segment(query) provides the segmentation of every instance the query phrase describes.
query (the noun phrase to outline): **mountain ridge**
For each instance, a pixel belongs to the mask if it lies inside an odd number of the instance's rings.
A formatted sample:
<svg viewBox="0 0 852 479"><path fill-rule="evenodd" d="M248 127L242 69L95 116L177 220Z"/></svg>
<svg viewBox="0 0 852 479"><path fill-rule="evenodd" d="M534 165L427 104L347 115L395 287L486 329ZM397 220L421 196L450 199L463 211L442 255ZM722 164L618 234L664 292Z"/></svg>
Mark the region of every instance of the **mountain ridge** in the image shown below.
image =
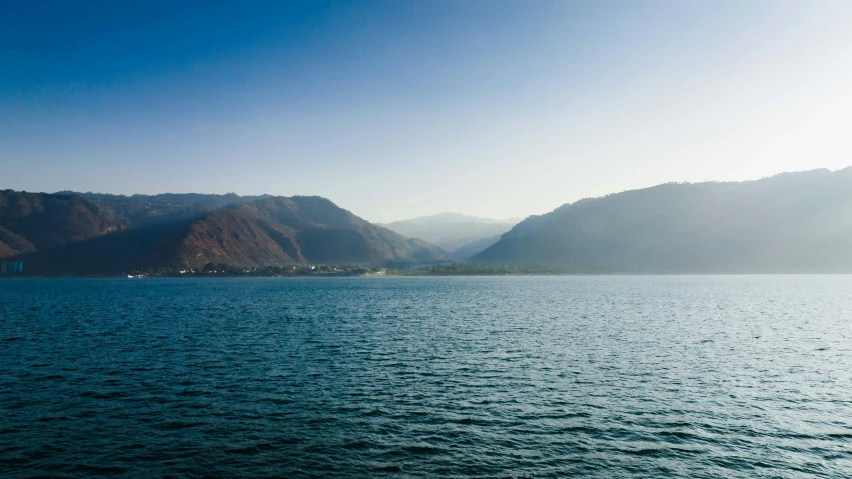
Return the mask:
<svg viewBox="0 0 852 479"><path fill-rule="evenodd" d="M64 191L56 194L73 194L90 201L112 214L121 228L138 228L178 220L196 217L233 205L246 203L272 196L270 195L241 196L234 193L218 194L194 193L164 193L153 195L140 194L128 195L107 194L103 193Z"/></svg>
<svg viewBox="0 0 852 479"><path fill-rule="evenodd" d="M293 264L318 263L338 264L369 263L390 260L435 260L443 257L443 251L422 242L406 238L370 223L339 207L329 200L316 196L296 196L292 197L272 197L213 212L192 224L193 228L182 247L184 251L184 264L197 267L200 262L223 262L240 266L260 266L267 263L259 258ZM226 224L239 224L239 230L232 228L238 236L222 233ZM197 246L197 242L204 244L204 238L215 238L214 247ZM246 251L246 237L249 245L256 251ZM193 253L200 259L190 259Z"/></svg>
<svg viewBox="0 0 852 479"><path fill-rule="evenodd" d="M847 240L852 237L852 168L832 172L828 170L787 173L749 182L670 183L582 200L564 205L545 215L533 216L515 226L496 243L473 257L471 261L487 264L556 265L568 267L579 272L669 273L780 272L829 272L852 271L852 253Z"/></svg>
<svg viewBox="0 0 852 479"><path fill-rule="evenodd" d="M120 228L113 218L103 209L77 195L71 195L22 192L3 189L0 193L0 257L6 257L39 249L56 247L116 231Z"/></svg>
<svg viewBox="0 0 852 479"><path fill-rule="evenodd" d="M162 197L0 191L0 258L24 260L31 274L108 274L155 268L199 268L211 263L247 267L311 264L374 264L386 262L432 262L450 259L491 265L554 266L581 273L711 273L852 272L852 167L832 172L825 169L783 174L747 182L669 183L566 203L548 214L531 216L514 226L484 221L475 224L477 237L462 244L460 235L445 237L455 227L472 229L466 215L446 213L409 221L454 248L448 252L428 242L364 220L327 199L315 196L241 197L235 195L169 194Z"/></svg>
<svg viewBox="0 0 852 479"><path fill-rule="evenodd" d="M510 220L499 220L487 218L482 218L456 213L445 212L434 215L426 216L403 220L381 225L404 236L424 240L445 250L451 258L461 261L466 260L470 255L471 248L484 244L481 240L505 233L515 224ZM465 248L457 254L456 251Z"/></svg>
<svg viewBox="0 0 852 479"><path fill-rule="evenodd" d="M370 264L385 261L433 261L443 259L445 252L423 241L405 238L389 230L376 226L323 198L314 196L268 197L200 213L190 208L191 214L178 214L176 220L162 214L154 224L135 227L131 224L123 227L102 208L80 196L74 196L75 200L100 213L112 227L108 232L101 231L79 240L52 244L45 248L27 247L26 239L9 230L0 221L0 253L26 261L28 274L118 274L126 271L156 268L199 268L209 263L222 263L242 267L254 267L308 264ZM67 195L38 194L47 201ZM19 245L13 249L9 243Z"/></svg>

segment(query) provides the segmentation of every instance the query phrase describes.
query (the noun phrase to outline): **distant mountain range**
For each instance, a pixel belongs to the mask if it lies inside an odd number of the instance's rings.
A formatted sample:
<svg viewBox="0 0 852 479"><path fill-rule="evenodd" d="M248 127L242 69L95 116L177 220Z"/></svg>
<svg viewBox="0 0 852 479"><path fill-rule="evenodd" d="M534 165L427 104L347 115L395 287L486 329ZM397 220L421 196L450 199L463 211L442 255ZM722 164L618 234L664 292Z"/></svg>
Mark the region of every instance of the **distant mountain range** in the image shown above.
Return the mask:
<svg viewBox="0 0 852 479"><path fill-rule="evenodd" d="M24 261L28 274L116 274L128 271L158 268L200 268L211 262L245 267L299 264L372 264L384 261L434 261L446 257L442 250L423 241L405 238L389 230L371 224L321 197L240 197L236 195L195 195L117 196L113 195L24 193L7 190L0 193L0 256Z"/></svg>
<svg viewBox="0 0 852 479"><path fill-rule="evenodd" d="M665 273L781 273L804 272L852 272L852 167L835 172L824 170L783 174L757 181L689 184L667 184L567 204L545 215L533 216L518 224L497 242L472 258L472 262L487 264L527 265L559 265L580 272Z"/></svg>
<svg viewBox="0 0 852 479"><path fill-rule="evenodd" d="M399 221L382 225L387 228L409 238L417 238L435 245L446 251L451 259L458 261L465 261L475 254L480 252L498 240L500 235L510 230L521 219L511 219L501 220L481 218L454 213L441 213L434 215Z"/></svg>
<svg viewBox="0 0 852 479"><path fill-rule="evenodd" d="M674 183L577 201L540 216L532 216L513 226L513 220L491 220L449 213L396 222L383 226L369 223L324 198L305 196L287 197L189 194L139 195L129 196L63 192L55 194L0 191L0 258L24 261L26 274L63 274L98 275L156 269L201 268L210 263L252 267L310 264L374 264L386 262L433 262L451 259L489 265L558 267L585 273L741 273L852 272L852 167L834 172L823 170L783 174L761 180L745 182Z"/></svg>

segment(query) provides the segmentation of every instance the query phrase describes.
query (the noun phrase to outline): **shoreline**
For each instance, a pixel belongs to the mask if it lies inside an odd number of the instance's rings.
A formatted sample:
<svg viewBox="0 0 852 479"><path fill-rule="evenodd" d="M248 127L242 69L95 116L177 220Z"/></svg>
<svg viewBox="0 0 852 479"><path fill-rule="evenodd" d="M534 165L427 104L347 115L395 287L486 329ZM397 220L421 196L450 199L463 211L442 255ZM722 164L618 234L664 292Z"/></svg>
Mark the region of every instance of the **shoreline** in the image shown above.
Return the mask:
<svg viewBox="0 0 852 479"><path fill-rule="evenodd" d="M335 274L292 275L152 275L132 278L125 275L42 275L20 276L6 276L0 277L0 281L7 280L62 279L126 279L130 280L161 279L212 279L235 278L278 278L282 279L305 278L327 279L336 278L420 278L473 277L477 278L494 277L588 277L621 276L625 277L646 276L668 277L673 276L837 276L852 275L852 272L718 272L702 273L694 272L660 273L621 272L617 273L597 273L580 272L576 273L525 273L503 274L397 274L393 273L383 274L361 274L357 275Z"/></svg>

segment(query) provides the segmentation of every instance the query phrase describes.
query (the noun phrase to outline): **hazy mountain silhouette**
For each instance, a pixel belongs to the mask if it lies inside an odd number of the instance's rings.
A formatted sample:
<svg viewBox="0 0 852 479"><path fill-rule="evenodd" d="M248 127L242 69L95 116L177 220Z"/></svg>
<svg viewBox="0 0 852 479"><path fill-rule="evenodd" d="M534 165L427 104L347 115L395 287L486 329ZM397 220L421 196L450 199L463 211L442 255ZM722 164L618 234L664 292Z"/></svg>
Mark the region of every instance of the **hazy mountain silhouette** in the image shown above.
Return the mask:
<svg viewBox="0 0 852 479"><path fill-rule="evenodd" d="M485 240L509 231L519 220L515 219L500 220L481 218L454 213L442 213L433 215L404 220L382 225L406 237L421 239L437 246L448 252L453 259L463 260L460 256L466 255L465 259L489 246ZM481 250L471 251L479 244L483 245ZM466 248L459 254L454 253L461 248Z"/></svg>
<svg viewBox="0 0 852 479"><path fill-rule="evenodd" d="M448 254L448 258L456 262L461 263L469 262L473 256L483 251L500 240L502 235L498 234L493 236L477 239L459 248Z"/></svg>
<svg viewBox="0 0 852 479"><path fill-rule="evenodd" d="M852 168L834 172L823 170L783 174L757 181L689 184L667 184L585 200L563 206L545 215L531 217L517 225L495 244L474 257L471 261L491 264L558 265L589 272L695 273L734 272L852 272Z"/></svg>

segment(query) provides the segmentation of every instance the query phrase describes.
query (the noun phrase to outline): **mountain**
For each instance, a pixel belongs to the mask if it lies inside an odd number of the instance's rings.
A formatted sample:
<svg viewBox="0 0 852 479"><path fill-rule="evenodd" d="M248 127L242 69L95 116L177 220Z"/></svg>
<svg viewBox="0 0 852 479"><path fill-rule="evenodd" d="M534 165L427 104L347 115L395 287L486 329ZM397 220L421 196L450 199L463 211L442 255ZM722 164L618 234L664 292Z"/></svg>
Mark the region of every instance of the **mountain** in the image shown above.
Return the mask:
<svg viewBox="0 0 852 479"><path fill-rule="evenodd" d="M499 241L502 235L498 234L493 236L478 239L471 242L460 247L448 254L448 258L458 263L463 263L468 262L471 258Z"/></svg>
<svg viewBox="0 0 852 479"><path fill-rule="evenodd" d="M53 194L18 192L11 190L0 191L0 258L34 251L47 249L85 240L124 229L140 228L178 220L197 219L207 213L232 205L244 203L267 197L269 195L241 197L237 195L189 194L136 195L130 196L92 193L79 193L68 191Z"/></svg>
<svg viewBox="0 0 852 479"><path fill-rule="evenodd" d="M480 244L484 244L483 249L489 245L482 241L509 231L518 220L514 219L500 220L481 218L454 213L442 213L435 215L415 218L381 225L406 237L420 239L435 245L448 252L453 259L460 257L455 252L462 248L466 249L459 254L463 256L470 251L471 247ZM476 250L466 255L468 257L482 250Z"/></svg>
<svg viewBox="0 0 852 479"><path fill-rule="evenodd" d="M517 225L497 242L470 260L483 264L557 265L584 272L692 273L783 272L852 272L852 167L835 172L824 170L783 174L757 181L689 184L667 184L567 204L545 215L531 217Z"/></svg>
<svg viewBox="0 0 852 479"><path fill-rule="evenodd" d="M32 274L116 274L129 271L163 268L200 268L209 263L220 263L246 267L303 264L368 264L391 260L429 261L443 258L445 252L422 241L407 239L389 230L371 224L324 198L298 196L294 197L270 197L239 205L234 205L194 218L185 218L141 228L131 228L53 249L33 252L18 257L27 264L27 271Z"/></svg>
<svg viewBox="0 0 852 479"><path fill-rule="evenodd" d="M52 248L106 234L118 230L119 226L112 216L105 210L77 195L18 192L10 190L0 191L0 257L7 257L40 249Z"/></svg>
<svg viewBox="0 0 852 479"><path fill-rule="evenodd" d="M429 225L439 225L458 224L471 223L494 224L516 224L523 218L499 219L494 219L484 218L450 212L444 212L433 215L419 217L411 219L398 221L390 224Z"/></svg>
<svg viewBox="0 0 852 479"><path fill-rule="evenodd" d="M407 239L389 230L374 225L337 206L323 197L269 198L213 213L192 224L181 242L179 256L182 264L197 268L209 262L248 266L257 266L269 264L302 264L309 263L342 264L374 263L389 260L433 260L443 258L444 252L422 241Z"/></svg>
<svg viewBox="0 0 852 479"><path fill-rule="evenodd" d="M10 231L0 225L0 258L11 256L21 253L33 251L36 249L34 245L25 238Z"/></svg>
<svg viewBox="0 0 852 479"><path fill-rule="evenodd" d="M240 196L233 193L224 194L170 193L151 195L133 195L129 196L97 193L83 193L66 191L59 193L77 195L97 205L111 214L121 228L139 228L172 221L199 217L205 214L233 205L242 204L269 197L269 195L249 196Z"/></svg>

